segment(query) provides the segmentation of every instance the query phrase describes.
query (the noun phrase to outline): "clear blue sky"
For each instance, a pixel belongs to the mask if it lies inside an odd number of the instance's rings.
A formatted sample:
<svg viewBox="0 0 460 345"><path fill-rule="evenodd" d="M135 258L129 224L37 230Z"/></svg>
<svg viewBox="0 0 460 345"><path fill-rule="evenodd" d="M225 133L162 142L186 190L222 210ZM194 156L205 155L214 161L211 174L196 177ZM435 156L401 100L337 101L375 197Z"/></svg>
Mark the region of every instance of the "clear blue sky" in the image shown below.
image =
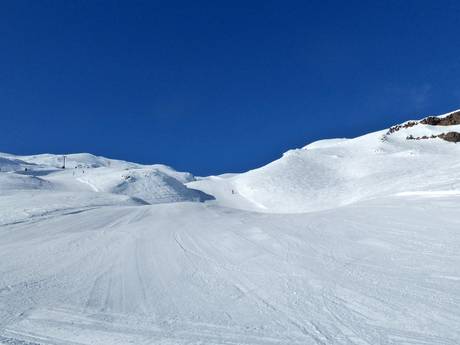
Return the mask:
<svg viewBox="0 0 460 345"><path fill-rule="evenodd" d="M278 158L283 152L322 138L355 136L429 113L441 113L460 107L460 5L455 1L301 1L82 1L6 0L0 2L0 151L19 154L42 153L85 152L144 163L162 163L200 175L249 170Z"/></svg>

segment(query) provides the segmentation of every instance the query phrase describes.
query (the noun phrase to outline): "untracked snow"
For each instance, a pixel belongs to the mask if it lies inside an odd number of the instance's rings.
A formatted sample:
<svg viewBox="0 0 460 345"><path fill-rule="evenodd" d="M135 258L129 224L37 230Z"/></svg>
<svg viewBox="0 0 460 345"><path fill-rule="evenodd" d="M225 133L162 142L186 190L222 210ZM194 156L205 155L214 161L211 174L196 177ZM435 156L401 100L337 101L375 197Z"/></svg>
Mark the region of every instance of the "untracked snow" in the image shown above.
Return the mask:
<svg viewBox="0 0 460 345"><path fill-rule="evenodd" d="M418 124L389 133L385 130L352 139L323 140L286 153L277 161L246 173L196 178L163 165L142 165L83 154L66 155L66 169L62 169L63 156L50 154L30 156L0 155L0 344L28 345L123 344L418 344L458 345L460 341L460 145L435 137L447 128ZM410 135L429 139L409 140ZM448 131L460 131L455 124Z"/></svg>

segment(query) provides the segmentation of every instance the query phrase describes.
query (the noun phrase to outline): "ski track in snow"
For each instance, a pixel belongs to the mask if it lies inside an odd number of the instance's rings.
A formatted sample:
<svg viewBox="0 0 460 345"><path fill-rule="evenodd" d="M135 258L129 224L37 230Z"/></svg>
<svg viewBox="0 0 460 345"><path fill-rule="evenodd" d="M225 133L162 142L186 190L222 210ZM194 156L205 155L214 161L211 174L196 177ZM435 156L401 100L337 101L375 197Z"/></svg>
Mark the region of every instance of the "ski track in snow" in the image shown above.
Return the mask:
<svg viewBox="0 0 460 345"><path fill-rule="evenodd" d="M88 181L82 178L77 178L77 182L78 181L89 186L93 191L98 192L99 190L95 185Z"/></svg>
<svg viewBox="0 0 460 345"><path fill-rule="evenodd" d="M460 338L459 323L460 288L455 277L460 277L458 198L451 198L443 206L443 218L435 217L429 210L437 210L437 199L414 201L401 212L404 201L396 198L306 215L266 215L190 203L147 206L113 206L1 227L0 238L0 302L1 342L19 344L123 344L127 343L146 344L412 344L457 344Z"/></svg>

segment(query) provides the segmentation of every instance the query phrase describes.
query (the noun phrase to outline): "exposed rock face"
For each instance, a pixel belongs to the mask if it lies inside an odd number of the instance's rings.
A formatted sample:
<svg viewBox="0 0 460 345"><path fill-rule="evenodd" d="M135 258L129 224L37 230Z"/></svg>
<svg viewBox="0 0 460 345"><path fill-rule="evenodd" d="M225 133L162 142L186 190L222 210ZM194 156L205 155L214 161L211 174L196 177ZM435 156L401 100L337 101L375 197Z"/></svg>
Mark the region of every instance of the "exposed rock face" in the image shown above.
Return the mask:
<svg viewBox="0 0 460 345"><path fill-rule="evenodd" d="M386 135L389 135L403 128L407 128L412 127L416 125L421 124L436 126L443 126L460 125L460 110L452 113L445 117L441 117L431 116L424 119L418 122L411 121L403 125L397 125L390 128ZM407 140L416 140L429 139L440 138L446 141L455 143L460 142L460 133L452 131L451 132L443 133L438 135L424 136L415 137L411 134L406 137Z"/></svg>
<svg viewBox="0 0 460 345"><path fill-rule="evenodd" d="M439 135L440 138L447 141L452 142L460 142L460 133L458 132L449 132L444 134L444 133Z"/></svg>
<svg viewBox="0 0 460 345"><path fill-rule="evenodd" d="M440 138L446 141L452 142L457 143L455 142L460 142L460 133L456 132L450 132L446 133L443 133L438 135L424 136L415 137L412 135L407 136L405 140L420 140L429 139Z"/></svg>
<svg viewBox="0 0 460 345"><path fill-rule="evenodd" d="M457 111L443 118L436 117L432 116L426 118L421 121L422 125L423 124L439 126L460 125L460 111Z"/></svg>
<svg viewBox="0 0 460 345"><path fill-rule="evenodd" d="M408 123L401 125L397 125L390 127L387 133L385 134L389 135L393 133L398 131L403 128L409 128L414 126L418 124L418 122L414 121L409 121Z"/></svg>

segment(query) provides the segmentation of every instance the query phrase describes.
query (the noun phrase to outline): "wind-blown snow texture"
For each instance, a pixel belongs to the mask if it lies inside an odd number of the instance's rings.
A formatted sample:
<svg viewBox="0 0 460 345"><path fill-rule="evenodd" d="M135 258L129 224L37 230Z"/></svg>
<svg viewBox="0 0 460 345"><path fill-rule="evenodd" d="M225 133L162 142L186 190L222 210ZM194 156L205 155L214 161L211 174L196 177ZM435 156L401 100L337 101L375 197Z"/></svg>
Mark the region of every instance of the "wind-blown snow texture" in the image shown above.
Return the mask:
<svg viewBox="0 0 460 345"><path fill-rule="evenodd" d="M66 169L61 169L64 160L58 155L16 156L0 153L0 344L437 344L460 344L460 145L431 137L447 131L460 131L460 125L441 127L419 124L391 132L386 130L351 139L323 140L286 153L277 161L247 173L198 178L162 165L147 166L83 154L67 155ZM407 140L410 135L429 139Z"/></svg>

